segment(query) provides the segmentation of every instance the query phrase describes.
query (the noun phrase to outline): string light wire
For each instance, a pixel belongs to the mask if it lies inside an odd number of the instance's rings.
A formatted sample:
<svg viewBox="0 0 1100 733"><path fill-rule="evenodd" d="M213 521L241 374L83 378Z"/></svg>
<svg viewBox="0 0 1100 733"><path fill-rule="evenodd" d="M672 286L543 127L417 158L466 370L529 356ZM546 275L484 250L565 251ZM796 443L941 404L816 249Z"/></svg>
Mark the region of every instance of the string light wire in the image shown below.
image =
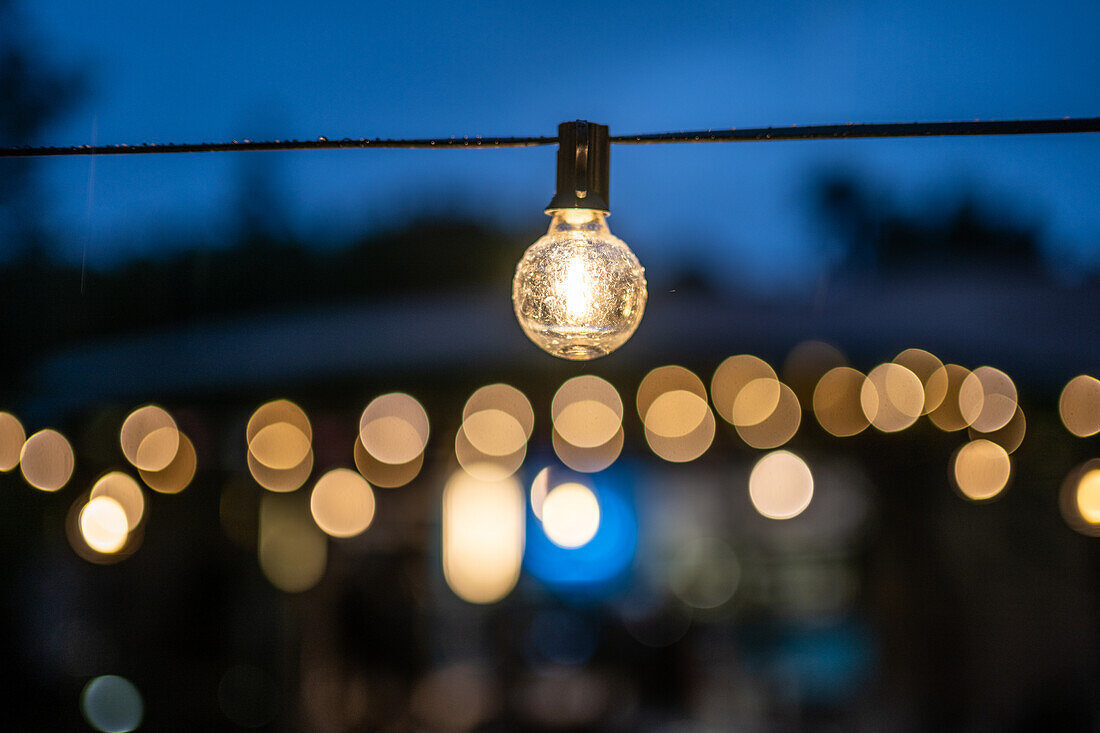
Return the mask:
<svg viewBox="0 0 1100 733"><path fill-rule="evenodd" d="M1100 117L1022 120L981 120L948 122L821 125L710 130L611 136L610 143L624 145L718 142L751 142L842 139L971 136L1054 134L1100 132ZM484 136L411 139L349 138L335 139L254 141L248 140L225 142L56 146L21 146L0 148L0 158L179 153L273 151L281 150L390 149L516 148L558 144L558 136L510 137L485 137Z"/></svg>

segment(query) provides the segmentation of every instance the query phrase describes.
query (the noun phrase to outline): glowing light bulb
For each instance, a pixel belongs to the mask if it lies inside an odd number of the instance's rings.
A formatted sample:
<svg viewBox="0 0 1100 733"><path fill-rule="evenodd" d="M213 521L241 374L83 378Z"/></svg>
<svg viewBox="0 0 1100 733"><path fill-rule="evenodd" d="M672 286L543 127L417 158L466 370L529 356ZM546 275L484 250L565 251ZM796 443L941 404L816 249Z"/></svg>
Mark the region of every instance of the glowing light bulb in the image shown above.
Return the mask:
<svg viewBox="0 0 1100 733"><path fill-rule="evenodd" d="M611 233L605 221L609 211L610 139L607 126L580 121L559 124L556 192L545 212L552 217L549 230L527 250L517 266L513 284L513 306L521 328L534 343L552 355L571 360L587 360L606 355L623 344L634 333L642 317L647 297L644 269L626 244Z"/></svg>
<svg viewBox="0 0 1100 733"><path fill-rule="evenodd" d="M513 300L516 316L523 330L534 343L553 355L572 360L587 360L608 354L623 344L635 331L643 314L647 297L644 270L635 256L623 241L612 235L606 224L604 212L585 209L553 210L549 231L527 250L517 267L513 284Z"/></svg>

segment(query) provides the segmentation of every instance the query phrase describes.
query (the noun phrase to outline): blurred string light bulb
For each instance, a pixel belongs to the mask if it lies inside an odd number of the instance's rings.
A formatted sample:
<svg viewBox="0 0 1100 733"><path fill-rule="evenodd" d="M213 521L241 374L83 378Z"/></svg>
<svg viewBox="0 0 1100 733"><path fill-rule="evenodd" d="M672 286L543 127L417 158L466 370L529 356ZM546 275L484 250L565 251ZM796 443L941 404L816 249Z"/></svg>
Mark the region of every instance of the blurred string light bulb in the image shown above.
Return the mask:
<svg viewBox="0 0 1100 733"><path fill-rule="evenodd" d="M635 331L643 315L647 297L644 269L628 246L610 232L605 221L609 211L609 160L610 144L607 126L578 121L559 124L556 194L545 212L552 217L548 232L527 250L516 269L513 285L513 306L520 325L531 341L554 356L572 360L588 360L608 354L626 342Z"/></svg>

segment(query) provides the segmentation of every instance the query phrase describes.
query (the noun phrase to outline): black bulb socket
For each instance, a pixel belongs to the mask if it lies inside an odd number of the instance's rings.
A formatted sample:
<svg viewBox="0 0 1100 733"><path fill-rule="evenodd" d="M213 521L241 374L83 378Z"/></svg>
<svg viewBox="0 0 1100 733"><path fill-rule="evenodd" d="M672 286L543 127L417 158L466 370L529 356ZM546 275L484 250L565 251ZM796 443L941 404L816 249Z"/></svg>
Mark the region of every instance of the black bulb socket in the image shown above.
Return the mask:
<svg viewBox="0 0 1100 733"><path fill-rule="evenodd" d="M546 209L546 213L566 209L587 209L609 213L610 140L608 126L578 120L559 124L558 130L558 146L556 193Z"/></svg>

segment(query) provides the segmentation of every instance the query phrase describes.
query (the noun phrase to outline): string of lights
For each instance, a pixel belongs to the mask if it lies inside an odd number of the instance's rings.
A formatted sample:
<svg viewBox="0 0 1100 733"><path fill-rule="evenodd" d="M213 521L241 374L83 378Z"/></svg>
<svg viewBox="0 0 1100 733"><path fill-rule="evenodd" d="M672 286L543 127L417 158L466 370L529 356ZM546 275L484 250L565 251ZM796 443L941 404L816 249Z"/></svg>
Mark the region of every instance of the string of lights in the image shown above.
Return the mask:
<svg viewBox="0 0 1100 733"><path fill-rule="evenodd" d="M555 137L482 137L406 139L370 139L243 141L208 143L1 148L0 157L79 156L169 153L389 148L413 149L506 148L558 145L556 191L544 212L552 217L548 232L527 249L516 268L511 296L517 321L530 340L548 353L563 359L584 361L607 355L624 344L634 334L644 313L648 295L644 268L625 242L612 234L605 221L610 211L610 148L612 144L645 144L954 136L1016 135L1100 132L1100 118L1057 119L827 125L732 129L611 136L607 126L581 120L561 123Z"/></svg>
<svg viewBox="0 0 1100 733"><path fill-rule="evenodd" d="M1011 135L1054 134L1100 132L1100 117L1022 120L991 120L866 124L815 125L670 132L611 136L610 143L627 145L706 142L750 142L843 139ZM553 145L559 142L558 136L494 137L475 136L413 139L348 138L332 139L321 137L311 140L242 141L190 143L158 143L58 146L13 146L0 148L0 158L179 153L276 151L282 150L396 149L514 148Z"/></svg>

